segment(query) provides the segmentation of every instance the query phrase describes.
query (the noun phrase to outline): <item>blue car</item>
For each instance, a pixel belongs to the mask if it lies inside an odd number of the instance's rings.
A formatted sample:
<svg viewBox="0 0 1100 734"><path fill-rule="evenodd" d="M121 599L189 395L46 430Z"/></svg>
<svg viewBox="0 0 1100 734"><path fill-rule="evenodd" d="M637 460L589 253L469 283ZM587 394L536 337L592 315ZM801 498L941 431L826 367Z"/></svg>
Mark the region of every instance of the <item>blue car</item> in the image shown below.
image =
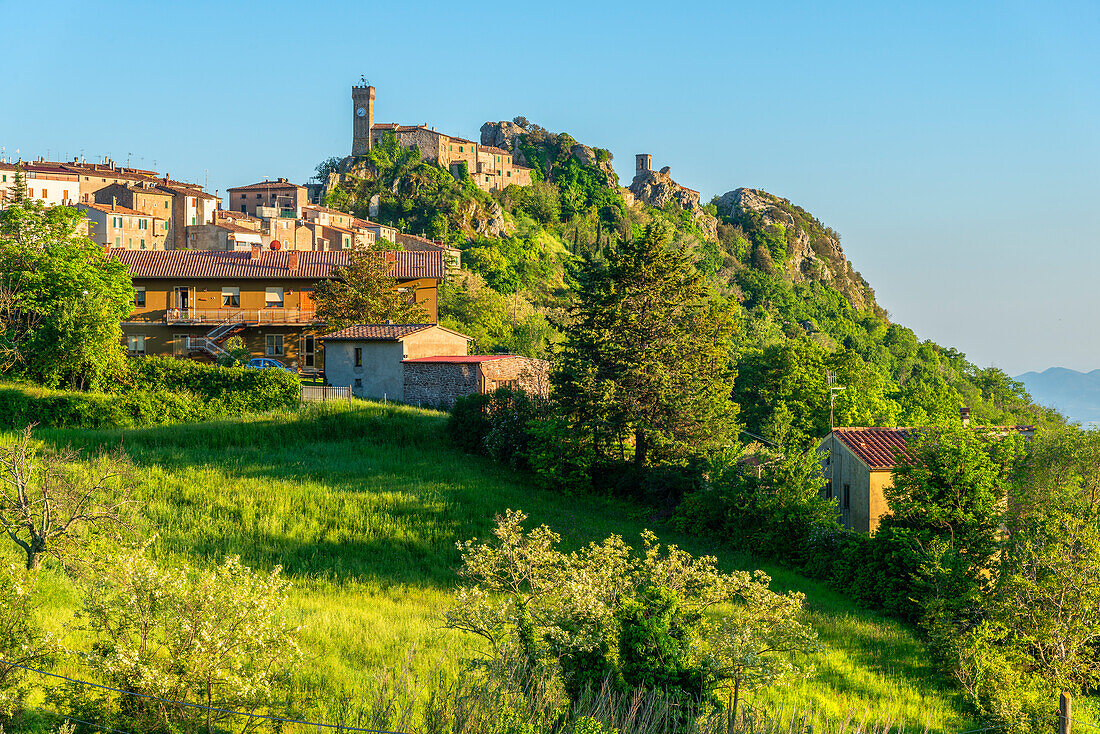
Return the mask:
<svg viewBox="0 0 1100 734"><path fill-rule="evenodd" d="M253 358L248 362L247 367L254 369L280 369L293 374L297 374L296 370L290 368L278 360L270 358Z"/></svg>

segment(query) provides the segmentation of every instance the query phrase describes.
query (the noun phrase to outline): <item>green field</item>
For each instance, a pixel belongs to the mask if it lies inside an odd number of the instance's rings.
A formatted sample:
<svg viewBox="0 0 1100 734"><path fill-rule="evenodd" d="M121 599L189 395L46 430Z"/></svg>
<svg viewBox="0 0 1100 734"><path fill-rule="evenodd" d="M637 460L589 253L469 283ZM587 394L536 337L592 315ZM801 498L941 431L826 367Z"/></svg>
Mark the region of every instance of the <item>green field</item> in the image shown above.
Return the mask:
<svg viewBox="0 0 1100 734"><path fill-rule="evenodd" d="M560 533L566 546L575 546L616 533L636 544L639 531L648 527L693 553L716 553L723 568L762 568L772 574L776 590L796 589L807 593L809 615L829 649L818 657L816 677L791 687L759 693L750 702L815 713L835 721L866 719L939 733L974 728L953 685L936 674L910 629L858 609L835 592L795 574L724 551L713 540L685 537L647 519L644 511L628 504L591 498L569 497L536 488L529 478L449 448L443 435L444 413L358 402L236 420L123 431L40 430L37 438L88 450L121 445L133 461L149 534L160 534L154 551L165 564L183 559L212 564L226 554L239 554L247 566L266 569L281 564L293 582L292 612L301 624L306 660L297 675L299 683L314 690L354 689L412 656L414 670L424 672L438 668L456 674L473 641L441 628L441 614L456 583L456 540L486 535L495 514L516 507ZM83 641L66 626L80 600L68 580L52 570L46 574L44 619L77 649ZM61 665L69 675L88 677L76 661Z"/></svg>

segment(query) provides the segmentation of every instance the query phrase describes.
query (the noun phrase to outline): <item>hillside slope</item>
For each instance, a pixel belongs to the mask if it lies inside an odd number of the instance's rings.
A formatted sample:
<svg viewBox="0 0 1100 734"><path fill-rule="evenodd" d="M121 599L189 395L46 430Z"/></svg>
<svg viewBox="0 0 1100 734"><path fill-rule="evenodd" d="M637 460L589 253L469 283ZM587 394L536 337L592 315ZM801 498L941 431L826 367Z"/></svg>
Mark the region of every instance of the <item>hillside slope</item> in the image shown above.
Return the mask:
<svg viewBox="0 0 1100 734"><path fill-rule="evenodd" d="M442 434L443 414L409 408L358 403L341 406L330 404L293 413L231 421L120 432L42 431L39 437L84 448L115 447L122 441L137 467L148 532L160 533L155 549L162 562L184 559L212 565L225 554L239 554L247 566L268 569L280 563L293 582L293 617L301 626L307 661L296 678L303 688L327 695L369 683L383 666L395 667L412 654L414 669L422 673L440 664L453 675L473 644L470 639L441 629L440 617L456 584L457 540L486 535L494 515L512 507L528 512L532 523L548 523L572 547L616 533L636 544L640 530L652 526L665 541L678 543L693 553L716 553L713 541L682 536L646 520L635 507L595 498L562 495L534 488L528 478L446 448ZM945 732L971 728L951 684L937 676L910 630L857 609L839 595L796 575L765 565L777 588L806 592L811 620L830 649L816 658L818 676L791 688L756 693L753 702L805 711L813 709L838 722L852 716ZM43 615L57 631L75 610L75 592L55 575ZM723 568L758 567L757 562L716 549ZM63 669L78 677L89 675L75 660ZM81 635L69 632L65 642L79 650Z"/></svg>

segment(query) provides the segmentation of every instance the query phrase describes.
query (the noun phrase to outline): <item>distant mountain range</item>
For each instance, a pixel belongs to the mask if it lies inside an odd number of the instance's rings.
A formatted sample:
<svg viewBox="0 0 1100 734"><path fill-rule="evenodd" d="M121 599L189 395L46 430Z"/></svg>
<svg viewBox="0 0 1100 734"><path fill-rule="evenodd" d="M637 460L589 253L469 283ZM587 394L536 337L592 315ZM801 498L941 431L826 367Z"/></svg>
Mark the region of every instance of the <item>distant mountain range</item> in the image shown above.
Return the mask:
<svg viewBox="0 0 1100 734"><path fill-rule="evenodd" d="M1100 368L1086 373L1060 367L1053 367L1040 372L1030 371L1015 378L1024 384L1035 403L1055 408L1073 421L1088 422L1100 421Z"/></svg>

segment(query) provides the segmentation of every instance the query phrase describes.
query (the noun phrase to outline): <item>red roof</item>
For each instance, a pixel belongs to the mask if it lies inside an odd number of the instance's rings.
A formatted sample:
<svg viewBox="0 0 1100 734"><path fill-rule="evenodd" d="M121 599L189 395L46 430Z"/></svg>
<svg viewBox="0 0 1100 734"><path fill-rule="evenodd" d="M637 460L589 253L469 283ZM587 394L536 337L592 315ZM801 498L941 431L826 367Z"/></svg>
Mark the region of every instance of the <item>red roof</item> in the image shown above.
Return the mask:
<svg viewBox="0 0 1100 734"><path fill-rule="evenodd" d="M331 277L334 269L348 265L350 258L349 251L297 251L298 269L292 272L289 267L291 252L264 250L254 259L252 251L207 251L175 250L151 251L112 249L111 254L128 266L131 276L135 278L292 278L317 279ZM444 271L442 253L421 251L374 252L377 257L393 258L392 277L404 280L420 278L441 279Z"/></svg>
<svg viewBox="0 0 1100 734"><path fill-rule="evenodd" d="M239 191L259 189L294 189L303 188L296 184L285 181L266 181L247 185L228 188L227 191Z"/></svg>
<svg viewBox="0 0 1100 734"><path fill-rule="evenodd" d="M79 202L77 208L85 208L94 209L102 212L156 218L149 214L126 207L121 205L90 202Z"/></svg>
<svg viewBox="0 0 1100 734"><path fill-rule="evenodd" d="M896 464L898 455L909 458L906 452L908 439L913 429L907 428L859 428L838 427L833 429L833 435L839 440L861 460L872 469L892 469Z"/></svg>
<svg viewBox="0 0 1100 734"><path fill-rule="evenodd" d="M907 443L911 436L926 429L907 427L888 428L868 427L835 427L832 434L839 440L872 470L886 470L895 468L899 458L910 462L913 457L908 451ZM1034 426L975 426L974 428L986 429L1002 435L1012 432L1027 434L1034 430Z"/></svg>
<svg viewBox="0 0 1100 734"><path fill-rule="evenodd" d="M434 324L359 324L319 337L323 340L342 341L356 340L377 341L398 341L411 334L431 328Z"/></svg>
<svg viewBox="0 0 1100 734"><path fill-rule="evenodd" d="M478 363L495 360L515 358L517 355L505 354L507 355L474 355L452 356L433 356L401 360L405 363Z"/></svg>

